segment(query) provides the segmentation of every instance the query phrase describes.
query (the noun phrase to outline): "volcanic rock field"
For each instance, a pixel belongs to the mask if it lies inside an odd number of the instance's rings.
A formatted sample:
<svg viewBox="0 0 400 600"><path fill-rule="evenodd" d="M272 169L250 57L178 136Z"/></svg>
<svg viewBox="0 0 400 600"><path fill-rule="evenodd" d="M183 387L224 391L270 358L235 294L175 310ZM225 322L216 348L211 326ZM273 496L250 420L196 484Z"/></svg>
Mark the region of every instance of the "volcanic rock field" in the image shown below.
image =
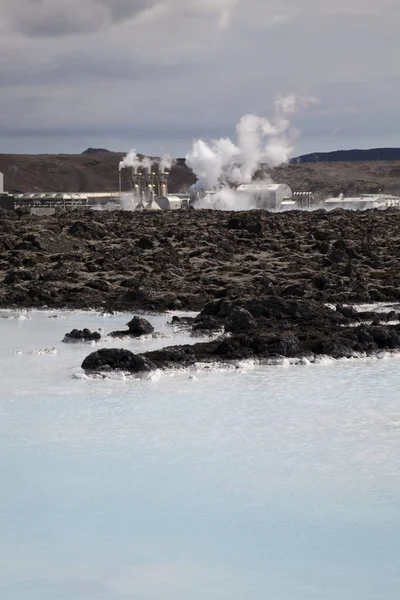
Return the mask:
<svg viewBox="0 0 400 600"><path fill-rule="evenodd" d="M158 213L77 211L46 217L31 216L17 211L0 213L0 308L96 309L103 311L152 312L181 309L199 311L198 318L181 323L196 335L223 334L219 338L184 347L171 347L139 358L124 350L122 354L109 349L94 355L83 365L90 371L113 369L133 371L174 366L189 366L197 362L251 358L263 360L283 356L299 358L326 354L337 358L400 348L400 213L391 209L384 211L296 211L278 214L263 211L233 212L194 210ZM358 313L342 304L392 303L390 314L369 311ZM77 341L91 332L72 332ZM136 329L125 334L136 335Z"/></svg>
<svg viewBox="0 0 400 600"><path fill-rule="evenodd" d="M4 211L0 213L0 307L94 308L110 310L132 310L201 309L210 299L274 295L285 298L311 299L322 302L362 303L384 301L400 301L400 214L393 210L356 212L337 210L329 213L322 211L276 214L259 211L244 212L190 211L156 213L77 211L46 217L38 217Z"/></svg>

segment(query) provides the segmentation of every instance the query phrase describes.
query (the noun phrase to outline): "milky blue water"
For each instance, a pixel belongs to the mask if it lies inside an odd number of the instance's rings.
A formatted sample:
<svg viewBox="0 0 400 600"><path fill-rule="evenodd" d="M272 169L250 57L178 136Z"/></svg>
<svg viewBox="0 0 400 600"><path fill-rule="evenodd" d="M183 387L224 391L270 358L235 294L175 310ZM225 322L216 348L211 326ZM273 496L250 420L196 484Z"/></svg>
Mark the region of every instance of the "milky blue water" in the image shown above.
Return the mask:
<svg viewBox="0 0 400 600"><path fill-rule="evenodd" d="M128 314L105 318L95 314L67 314L61 319L48 318L52 313L31 312L31 319L0 319L0 599L5 600L398 600L400 585L400 359L334 362L310 366L272 367L232 372L200 373L192 380L186 372L149 381L98 381L77 379L82 358L92 350L90 346L60 343L63 335L74 327L118 329L128 320ZM175 333L173 338L123 343L136 351L189 339ZM150 317L157 330L172 334L166 325L167 317ZM55 346L58 354L34 354L29 352Z"/></svg>

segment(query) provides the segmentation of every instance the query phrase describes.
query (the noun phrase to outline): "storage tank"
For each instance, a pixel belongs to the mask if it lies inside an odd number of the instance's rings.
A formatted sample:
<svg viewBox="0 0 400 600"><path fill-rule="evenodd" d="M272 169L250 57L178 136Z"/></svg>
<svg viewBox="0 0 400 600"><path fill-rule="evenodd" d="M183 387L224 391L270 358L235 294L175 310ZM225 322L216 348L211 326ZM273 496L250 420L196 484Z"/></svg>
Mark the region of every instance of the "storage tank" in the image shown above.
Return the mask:
<svg viewBox="0 0 400 600"><path fill-rule="evenodd" d="M236 191L240 194L244 194L248 196L250 201L254 206L255 208L271 210L279 210L283 202L292 199L292 190L287 184L268 184L261 182L255 182L253 183L239 185Z"/></svg>
<svg viewBox="0 0 400 600"><path fill-rule="evenodd" d="M155 202L158 204L161 209L166 211L169 210L178 210L182 208L182 200L180 197L172 195L165 195L163 196L159 196L155 198Z"/></svg>

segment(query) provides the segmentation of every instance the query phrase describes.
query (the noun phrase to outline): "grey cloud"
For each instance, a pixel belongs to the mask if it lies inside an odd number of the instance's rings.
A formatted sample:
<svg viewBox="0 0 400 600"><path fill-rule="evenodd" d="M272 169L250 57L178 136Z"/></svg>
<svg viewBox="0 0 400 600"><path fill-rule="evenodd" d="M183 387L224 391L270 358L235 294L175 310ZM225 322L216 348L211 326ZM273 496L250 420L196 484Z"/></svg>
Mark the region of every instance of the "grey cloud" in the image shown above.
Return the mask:
<svg viewBox="0 0 400 600"><path fill-rule="evenodd" d="M400 118L396 109L400 95L400 64L396 61L400 48L396 11L400 7L391 0L318 1L297 0L171 0L162 3L97 0L55 0L60 17L69 6L77 25L66 19L59 34L52 37L17 35L12 31L4 31L0 37L0 127L3 133L1 150L5 151L13 135L21 148L24 134L57 144L65 137L71 147L73 135L83 132L107 145L107 139L132 140L127 146L137 146L136 140L152 149L156 143L177 145L173 140L182 139L181 155L194 137L232 135L237 121L247 112L269 115L275 94L291 92L319 97L321 105L295 117L294 124L302 131L297 150L319 138L339 148L345 138L376 140L375 145L385 144L389 134L400 133ZM231 12L231 25L226 30L217 29L225 9ZM41 34L55 32L50 22L43 19ZM28 6L28 0L14 0L5 7ZM81 34L72 38L65 35L68 31ZM7 12L1 4L0 19Z"/></svg>
<svg viewBox="0 0 400 600"><path fill-rule="evenodd" d="M156 4L157 0L95 0L99 5L108 9L111 15L112 22L120 22L130 18L150 8Z"/></svg>
<svg viewBox="0 0 400 600"><path fill-rule="evenodd" d="M83 82L86 84L99 81L108 82L113 86L113 81L125 80L131 83L146 82L152 83L156 80L166 82L170 85L189 72L196 70L196 63L182 61L178 64L155 64L141 59L134 63L126 57L120 58L116 63L112 57L103 59L94 56L90 56L81 58L78 54L73 54L37 70L23 67L18 71L11 69L0 71L0 89L20 85L22 79L24 87L73 84L78 85Z"/></svg>
<svg viewBox="0 0 400 600"><path fill-rule="evenodd" d="M169 125L149 124L148 125L124 126L119 125L110 127L95 126L89 127L58 127L45 128L41 127L19 128L18 126L10 127L0 125L0 136L21 138L36 138L44 136L49 137L61 137L74 138L77 136L87 136L88 138L101 136L106 138L111 137L118 137L129 142L132 138L136 139L138 138L150 141L158 140L164 137L170 140L190 139L194 139L200 134L201 137L213 137L215 130L213 127L200 127L188 124L184 124L177 126L173 124ZM222 136L233 134L230 128L221 128L219 135Z"/></svg>
<svg viewBox="0 0 400 600"><path fill-rule="evenodd" d="M176 18L176 15L189 14L193 17L214 14L218 15L221 25L227 24L231 10L239 0L13 0L9 0L7 5L0 7L0 19L15 31L30 37L56 37L77 34L94 33L103 29L110 29L113 25L140 17L139 25L161 21L166 17Z"/></svg>
<svg viewBox="0 0 400 600"><path fill-rule="evenodd" d="M129 19L156 4L156 0L15 0L6 7L2 9L10 25L14 30L31 37L56 37L64 35L90 33L95 32L104 27Z"/></svg>

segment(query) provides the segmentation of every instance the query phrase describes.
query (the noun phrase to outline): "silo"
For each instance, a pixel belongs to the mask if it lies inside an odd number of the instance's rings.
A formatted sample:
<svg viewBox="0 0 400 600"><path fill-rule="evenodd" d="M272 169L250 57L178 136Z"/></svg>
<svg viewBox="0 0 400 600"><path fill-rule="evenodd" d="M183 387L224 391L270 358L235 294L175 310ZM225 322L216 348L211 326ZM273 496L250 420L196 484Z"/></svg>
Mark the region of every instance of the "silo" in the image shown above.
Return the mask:
<svg viewBox="0 0 400 600"><path fill-rule="evenodd" d="M3 173L0 172L0 194L4 192L4 177Z"/></svg>
<svg viewBox="0 0 400 600"><path fill-rule="evenodd" d="M288 200L292 198L292 190L287 184L269 184L261 182L252 182L254 183L240 185L237 189L237 193L246 196L251 207L269 210L279 210L283 201Z"/></svg>
<svg viewBox="0 0 400 600"><path fill-rule="evenodd" d="M177 196L173 195L165 195L163 196L159 196L154 200L163 211L169 210L180 210L182 207L182 199Z"/></svg>

